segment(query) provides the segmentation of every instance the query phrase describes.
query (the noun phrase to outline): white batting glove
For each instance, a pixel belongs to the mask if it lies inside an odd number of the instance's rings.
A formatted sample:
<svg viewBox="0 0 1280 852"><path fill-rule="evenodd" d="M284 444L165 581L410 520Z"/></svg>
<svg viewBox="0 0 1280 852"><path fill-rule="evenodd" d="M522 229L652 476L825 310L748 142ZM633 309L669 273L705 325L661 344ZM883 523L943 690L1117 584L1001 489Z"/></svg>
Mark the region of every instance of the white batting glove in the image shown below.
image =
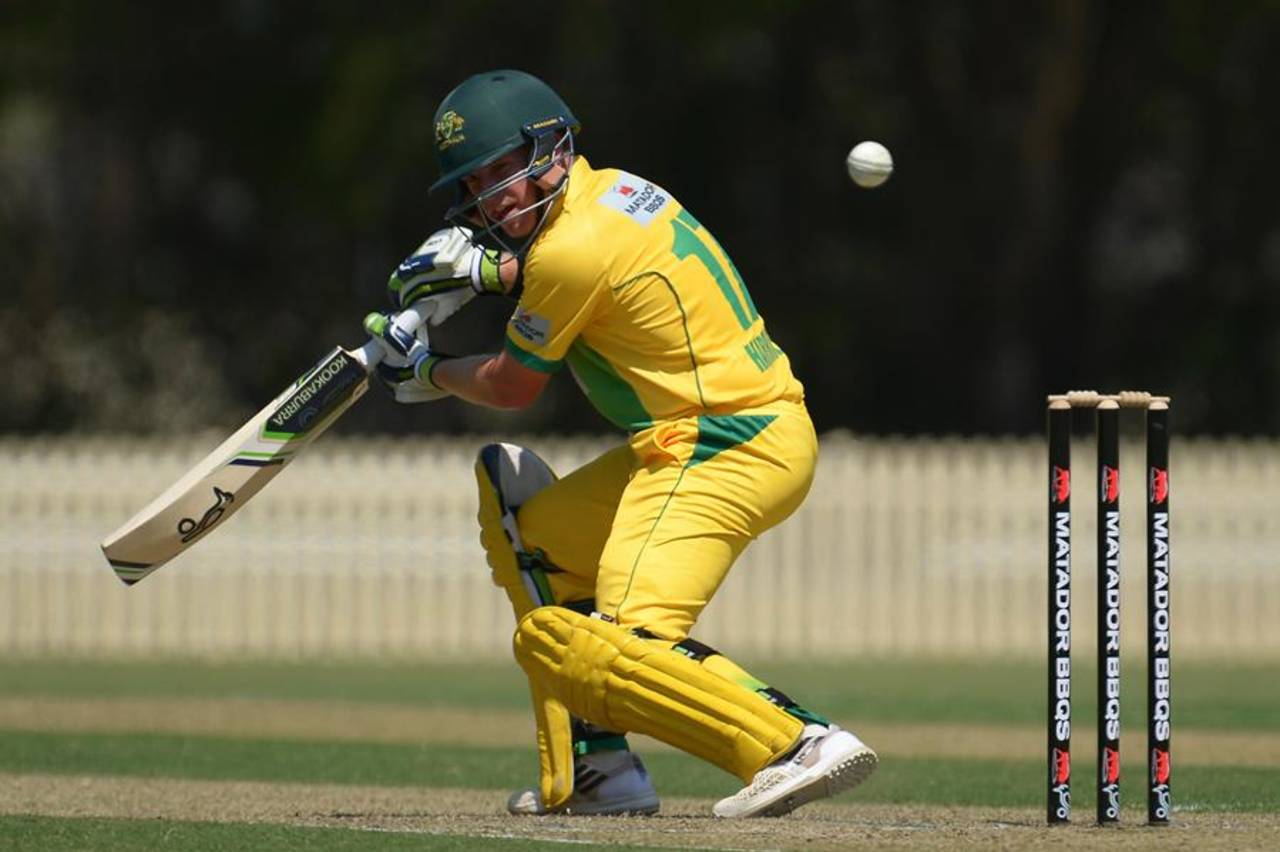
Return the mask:
<svg viewBox="0 0 1280 852"><path fill-rule="evenodd" d="M401 309L418 302L427 301L426 320L432 325L438 325L451 316L478 294L504 292L498 274L499 252L485 249L471 242L472 230L460 227L451 227L434 232L413 254L399 265L388 281L388 290L393 304Z"/></svg>
<svg viewBox="0 0 1280 852"><path fill-rule="evenodd" d="M431 371L437 362L450 357L431 352L425 327L420 326L412 336L395 323L395 315L374 312L366 315L363 324L365 331L382 344L385 355L374 369L374 376L400 403L416 403L439 400L452 394L430 382Z"/></svg>

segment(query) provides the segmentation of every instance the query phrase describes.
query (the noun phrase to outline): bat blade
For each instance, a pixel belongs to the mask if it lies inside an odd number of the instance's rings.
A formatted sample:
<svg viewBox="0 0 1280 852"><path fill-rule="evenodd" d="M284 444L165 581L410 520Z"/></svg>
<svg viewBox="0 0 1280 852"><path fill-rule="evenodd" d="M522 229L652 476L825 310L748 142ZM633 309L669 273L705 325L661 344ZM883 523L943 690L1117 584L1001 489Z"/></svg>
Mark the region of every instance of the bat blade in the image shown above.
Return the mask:
<svg viewBox="0 0 1280 852"><path fill-rule="evenodd" d="M366 359L338 346L182 477L101 542L102 551L120 579L130 586L190 547L223 523L280 472L304 447L324 431L364 393L368 386Z"/></svg>

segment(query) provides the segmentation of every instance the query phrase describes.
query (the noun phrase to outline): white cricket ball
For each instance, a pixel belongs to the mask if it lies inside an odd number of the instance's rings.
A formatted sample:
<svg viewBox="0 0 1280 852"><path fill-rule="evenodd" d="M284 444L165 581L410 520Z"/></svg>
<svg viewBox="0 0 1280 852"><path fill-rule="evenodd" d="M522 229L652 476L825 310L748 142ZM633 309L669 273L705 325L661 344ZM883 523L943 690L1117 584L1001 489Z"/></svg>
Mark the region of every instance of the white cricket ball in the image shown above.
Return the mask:
<svg viewBox="0 0 1280 852"><path fill-rule="evenodd" d="M852 180L861 187L870 189L877 187L887 181L893 170L892 156L886 147L875 141L863 141L855 146L849 153L846 159L847 170Z"/></svg>

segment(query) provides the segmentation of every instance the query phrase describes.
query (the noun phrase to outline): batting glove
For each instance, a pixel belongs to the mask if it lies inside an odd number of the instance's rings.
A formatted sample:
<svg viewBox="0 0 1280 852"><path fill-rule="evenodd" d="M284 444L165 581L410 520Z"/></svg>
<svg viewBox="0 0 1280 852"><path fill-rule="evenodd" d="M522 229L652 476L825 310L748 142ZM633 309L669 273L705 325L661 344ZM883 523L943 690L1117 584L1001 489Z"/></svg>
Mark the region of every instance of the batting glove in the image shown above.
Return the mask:
<svg viewBox="0 0 1280 852"><path fill-rule="evenodd" d="M392 304L401 310L425 299L427 303L426 318L431 325L438 325L451 316L478 294L504 292L498 273L499 253L471 243L472 230L460 227L452 227L436 231L408 258L399 265L388 281L388 289Z"/></svg>
<svg viewBox="0 0 1280 852"><path fill-rule="evenodd" d="M374 370L374 378L389 391L398 403L418 403L438 400L452 394L431 382L431 373L437 363L449 357L430 350L425 331L421 326L415 335L409 335L394 323L394 315L372 312L365 317L364 330L383 344L385 354Z"/></svg>

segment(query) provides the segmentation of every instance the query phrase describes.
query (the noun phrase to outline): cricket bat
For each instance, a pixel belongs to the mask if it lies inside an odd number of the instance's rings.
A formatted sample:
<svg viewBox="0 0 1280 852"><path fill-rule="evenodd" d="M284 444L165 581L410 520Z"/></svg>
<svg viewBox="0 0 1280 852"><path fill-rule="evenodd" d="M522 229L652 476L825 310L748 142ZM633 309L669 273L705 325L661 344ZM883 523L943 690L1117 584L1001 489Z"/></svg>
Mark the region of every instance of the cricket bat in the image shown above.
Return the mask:
<svg viewBox="0 0 1280 852"><path fill-rule="evenodd" d="M357 350L336 347L187 473L101 542L102 551L117 575L127 585L131 586L208 535L268 484L281 470L364 394L368 386L368 377L385 352L382 342L372 340ZM396 316L394 323L411 336L423 322L426 302L420 302Z"/></svg>

